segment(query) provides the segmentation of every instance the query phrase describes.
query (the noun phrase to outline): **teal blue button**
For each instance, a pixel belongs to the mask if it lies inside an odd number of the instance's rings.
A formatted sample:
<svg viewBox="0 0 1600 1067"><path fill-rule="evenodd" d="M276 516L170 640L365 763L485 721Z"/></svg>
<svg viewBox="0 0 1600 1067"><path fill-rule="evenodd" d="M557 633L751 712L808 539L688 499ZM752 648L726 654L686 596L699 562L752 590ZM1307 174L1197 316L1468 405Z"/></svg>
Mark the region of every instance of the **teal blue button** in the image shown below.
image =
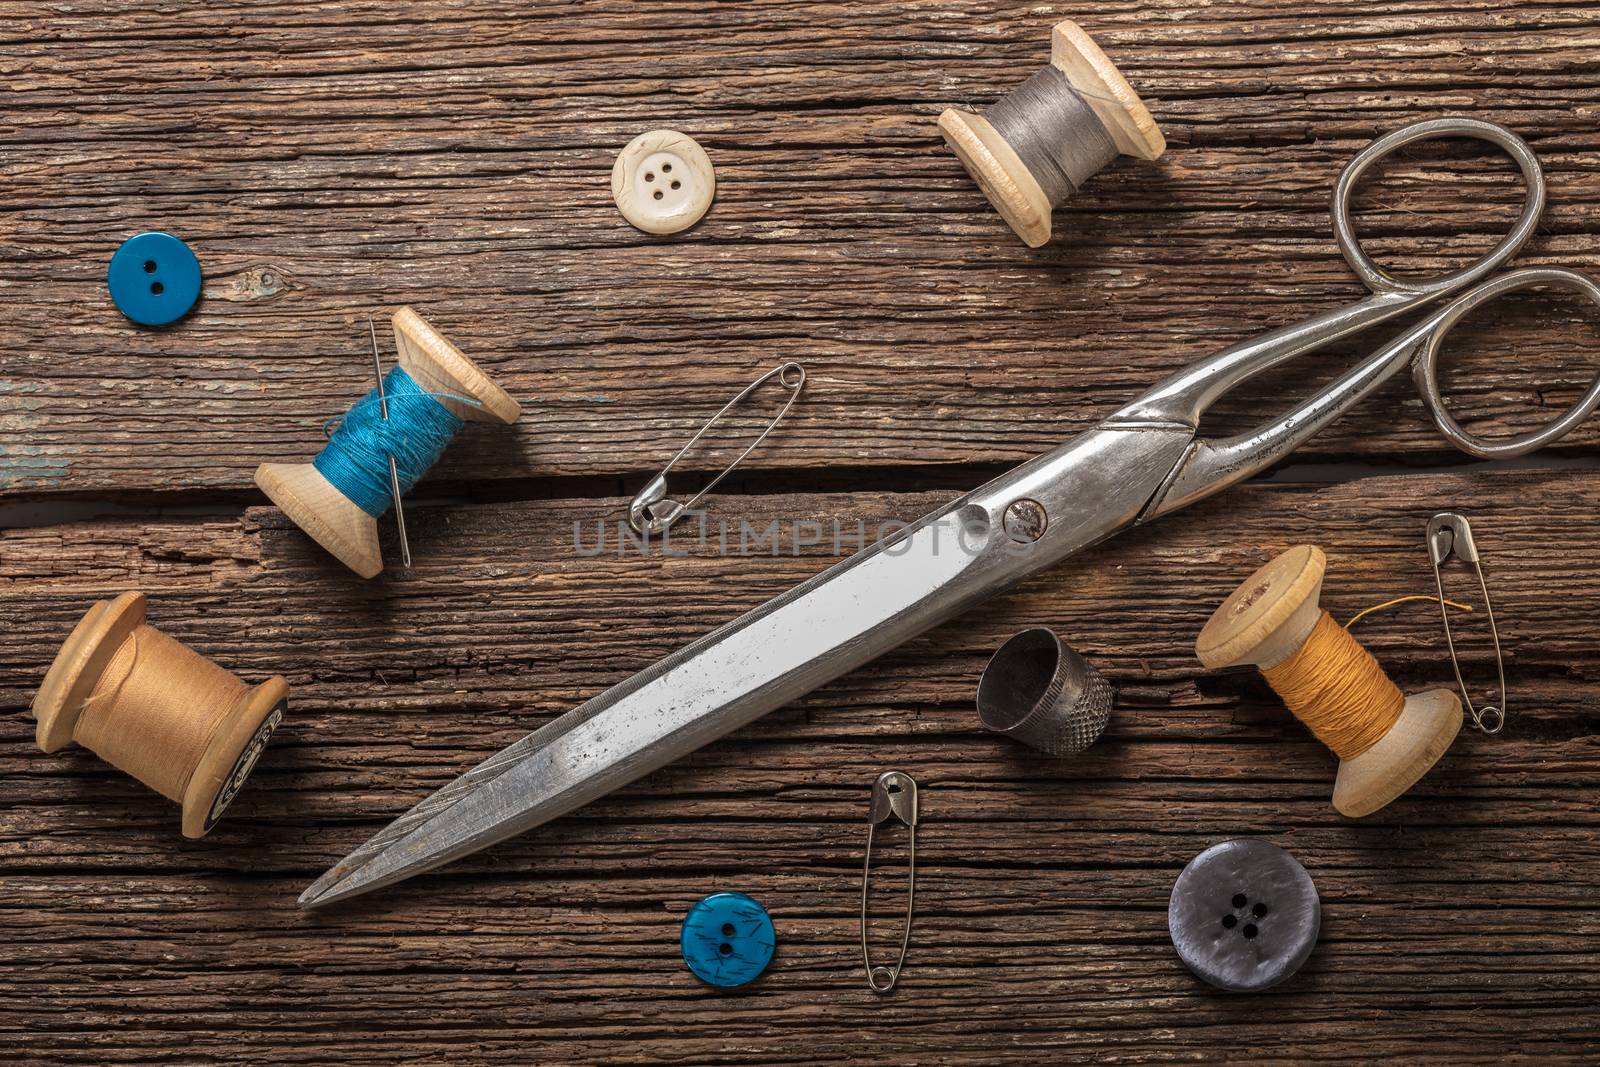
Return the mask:
<svg viewBox="0 0 1600 1067"><path fill-rule="evenodd" d="M741 986L755 979L768 967L775 950L775 930L767 911L751 897L737 892L720 892L703 898L690 910L682 925L681 946L683 957L690 970L703 981L721 987Z"/></svg>
<svg viewBox="0 0 1600 1067"><path fill-rule="evenodd" d="M128 238L113 255L108 268L107 281L112 299L119 311L132 321L149 326L164 326L181 318L192 308L200 295L202 279L199 261L187 244L173 235L162 232L145 232Z"/></svg>

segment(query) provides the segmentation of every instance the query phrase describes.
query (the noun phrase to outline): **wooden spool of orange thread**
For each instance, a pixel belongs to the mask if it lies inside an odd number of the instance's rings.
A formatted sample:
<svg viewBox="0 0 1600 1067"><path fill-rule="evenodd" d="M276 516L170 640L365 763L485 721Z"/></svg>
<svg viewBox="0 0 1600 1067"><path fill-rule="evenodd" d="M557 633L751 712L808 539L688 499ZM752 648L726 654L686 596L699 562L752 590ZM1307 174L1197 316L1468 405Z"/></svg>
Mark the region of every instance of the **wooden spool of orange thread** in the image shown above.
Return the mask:
<svg viewBox="0 0 1600 1067"><path fill-rule="evenodd" d="M97 602L81 620L58 653L32 705L40 749L52 753L72 740L182 806L182 833L197 839L208 833L239 790L282 717L288 691L286 680L277 675L254 687L145 623L145 596L128 591L111 600Z"/></svg>
<svg viewBox="0 0 1600 1067"><path fill-rule="evenodd" d="M1203 664L1214 669L1249 663L1258 667L1296 716L1341 759L1332 797L1335 809L1346 816L1361 817L1376 812L1404 793L1432 767L1455 739L1463 720L1459 698L1446 688L1404 696L1371 656L1318 605L1327 559L1320 548L1303 544L1282 553L1258 570L1217 608L1197 638L1196 651Z"/></svg>

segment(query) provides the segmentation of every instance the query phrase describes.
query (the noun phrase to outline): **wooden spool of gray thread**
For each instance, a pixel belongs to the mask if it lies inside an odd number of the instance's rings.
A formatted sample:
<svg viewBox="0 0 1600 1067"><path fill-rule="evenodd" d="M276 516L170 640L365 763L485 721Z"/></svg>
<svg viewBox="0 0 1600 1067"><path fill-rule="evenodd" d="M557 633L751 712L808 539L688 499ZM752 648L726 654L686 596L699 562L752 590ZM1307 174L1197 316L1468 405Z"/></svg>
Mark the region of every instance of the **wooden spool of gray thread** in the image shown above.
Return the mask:
<svg viewBox="0 0 1600 1067"><path fill-rule="evenodd" d="M995 208L1028 246L1039 247L1051 237L1051 212L1120 153L1154 161L1165 151L1165 140L1143 102L1092 39L1072 21L1064 21L1053 27L1051 63L982 115L947 108L938 120L941 132Z"/></svg>

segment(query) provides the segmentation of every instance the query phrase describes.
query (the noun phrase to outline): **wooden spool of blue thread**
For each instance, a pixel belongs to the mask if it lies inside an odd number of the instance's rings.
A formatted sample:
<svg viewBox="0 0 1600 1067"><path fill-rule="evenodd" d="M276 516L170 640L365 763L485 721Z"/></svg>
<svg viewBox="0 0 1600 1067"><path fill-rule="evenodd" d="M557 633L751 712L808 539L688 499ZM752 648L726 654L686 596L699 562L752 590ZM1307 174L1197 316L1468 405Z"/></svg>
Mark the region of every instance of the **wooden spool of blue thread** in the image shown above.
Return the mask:
<svg viewBox="0 0 1600 1067"><path fill-rule="evenodd" d="M255 474L256 484L305 532L364 579L375 576L383 567L375 516L343 492L312 463L291 464L262 463ZM459 419L510 424L520 416L520 405L477 366L412 309L404 306L392 315L399 367L439 404Z"/></svg>

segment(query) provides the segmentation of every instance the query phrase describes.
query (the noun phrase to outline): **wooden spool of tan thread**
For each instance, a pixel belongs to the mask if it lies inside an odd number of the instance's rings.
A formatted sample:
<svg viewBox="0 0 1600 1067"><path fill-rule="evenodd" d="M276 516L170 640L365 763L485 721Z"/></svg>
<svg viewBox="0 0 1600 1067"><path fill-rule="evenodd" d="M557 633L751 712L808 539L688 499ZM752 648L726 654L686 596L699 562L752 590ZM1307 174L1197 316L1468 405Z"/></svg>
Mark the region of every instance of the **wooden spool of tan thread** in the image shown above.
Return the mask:
<svg viewBox="0 0 1600 1067"><path fill-rule="evenodd" d="M311 464L262 463L254 476L258 487L305 532L361 577L372 578L383 569L376 518L341 493ZM517 402L410 307L402 307L392 317L399 366L427 392L461 419L483 422L514 423L521 413ZM455 396L478 402L464 403Z"/></svg>
<svg viewBox="0 0 1600 1067"><path fill-rule="evenodd" d="M1032 248L1042 245L1051 237L1051 213L1057 205L1016 150L985 116L950 108L941 113L938 127L991 203L1023 241ZM1050 66L1056 68L1086 104L1116 148L1114 152L1152 161L1164 153L1167 143L1146 106L1111 61L1086 32L1071 20L1058 23L1053 30Z"/></svg>
<svg viewBox="0 0 1600 1067"><path fill-rule="evenodd" d="M1361 715L1346 714L1348 690L1324 689L1324 708L1312 697L1310 707L1290 708L1341 758L1333 793L1333 807L1345 816L1360 817L1376 812L1404 793L1432 767L1454 741L1463 721L1460 700L1448 689L1435 689L1406 696L1399 691L1367 653L1318 606L1326 564L1325 554L1315 546L1301 545L1282 553L1258 570L1218 607L1199 635L1195 648L1201 662L1214 669L1250 662L1262 670L1278 694L1308 698L1303 683L1312 670L1324 671L1332 687L1359 682ZM1337 719L1330 710L1338 698Z"/></svg>
<svg viewBox="0 0 1600 1067"><path fill-rule="evenodd" d="M72 740L182 806L182 833L188 838L204 837L233 800L282 717L289 687L280 675L252 687L214 663L145 623L145 596L129 591L109 601L98 601L80 621L58 653L33 703L37 743L44 752L55 752Z"/></svg>

